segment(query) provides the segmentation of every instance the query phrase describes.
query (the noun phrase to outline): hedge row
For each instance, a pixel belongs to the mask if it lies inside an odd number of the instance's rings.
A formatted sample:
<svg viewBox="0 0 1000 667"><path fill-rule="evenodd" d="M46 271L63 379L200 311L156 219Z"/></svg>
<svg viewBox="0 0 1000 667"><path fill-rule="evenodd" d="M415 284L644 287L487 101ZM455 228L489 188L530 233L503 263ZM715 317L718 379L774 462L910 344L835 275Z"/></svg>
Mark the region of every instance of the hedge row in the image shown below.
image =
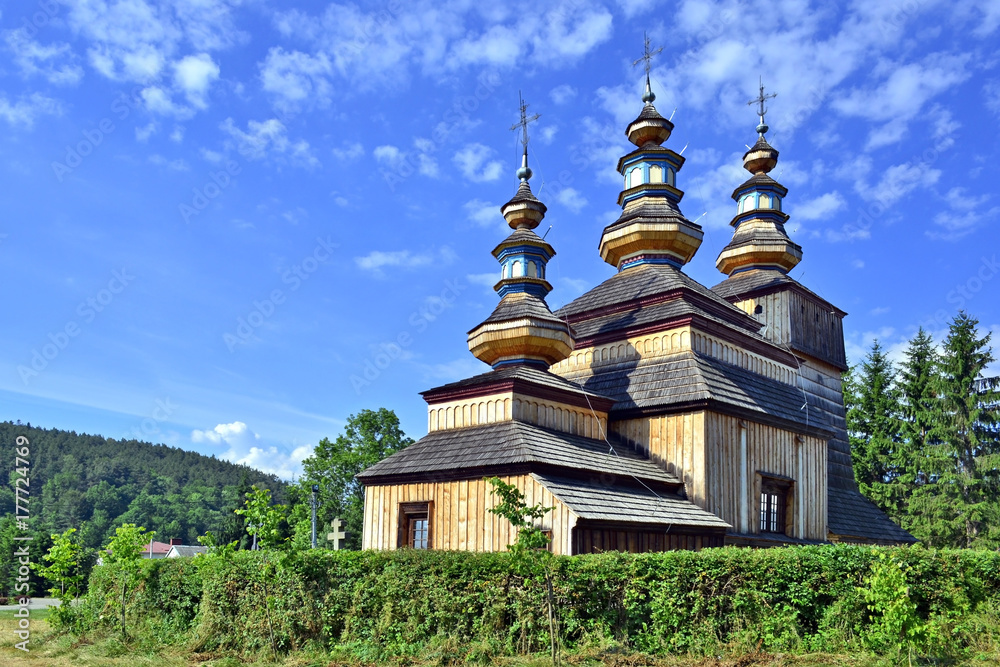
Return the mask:
<svg viewBox="0 0 1000 667"><path fill-rule="evenodd" d="M884 651L900 646L930 654L996 651L1000 616L1000 555L996 552L843 546L812 546L764 550L731 548L635 555L617 553L552 559L560 642L568 648L588 642L613 642L654 654L764 648L771 651L846 650L861 648ZM406 551L392 552L239 552L232 556L149 561L129 600L129 623L164 640L183 641L198 651L217 651L246 656L311 648L348 650L372 658L419 653L441 643L464 646L462 651L495 655L538 651L548 645L548 624L543 586L515 575L508 554ZM109 564L94 569L83 610L84 627L113 629L121 596L116 568Z"/></svg>

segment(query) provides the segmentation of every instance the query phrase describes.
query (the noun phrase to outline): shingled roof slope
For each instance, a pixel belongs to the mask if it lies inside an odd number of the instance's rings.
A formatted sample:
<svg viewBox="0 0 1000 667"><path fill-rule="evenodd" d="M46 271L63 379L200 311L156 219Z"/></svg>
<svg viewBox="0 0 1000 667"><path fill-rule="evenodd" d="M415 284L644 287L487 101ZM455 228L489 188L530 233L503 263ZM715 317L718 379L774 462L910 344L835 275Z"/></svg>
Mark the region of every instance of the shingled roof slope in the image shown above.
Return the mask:
<svg viewBox="0 0 1000 667"><path fill-rule="evenodd" d="M568 377L587 388L615 399L612 417L621 412L706 401L714 401L753 413L759 413L812 430L831 431L830 426L825 416L800 389L690 350L667 358L597 367L595 374L590 371Z"/></svg>
<svg viewBox="0 0 1000 667"><path fill-rule="evenodd" d="M873 503L857 491L830 487L828 494L828 526L830 532L837 535L903 543L913 543L918 540L895 523Z"/></svg>
<svg viewBox="0 0 1000 667"><path fill-rule="evenodd" d="M837 312L842 316L846 314L828 301L786 274L780 271L771 269L756 269L733 274L721 282L712 287L711 291L724 299L742 300L746 294L758 292L765 292L778 289L783 286L791 286L807 294L827 307Z"/></svg>
<svg viewBox="0 0 1000 667"><path fill-rule="evenodd" d="M455 382L439 386L421 393L424 397L485 385L514 380L533 384L538 386L602 400L608 400L609 398L593 391L588 390L577 383L545 370L533 366L522 365L518 366L507 366Z"/></svg>
<svg viewBox="0 0 1000 667"><path fill-rule="evenodd" d="M517 420L511 420L481 426L432 432L415 443L370 467L356 477L363 481L392 476L453 472L469 469L477 470L522 464L533 464L570 471L632 476L655 483L677 485L683 483L676 476L663 470L625 444L611 438L616 454L611 452L607 442L555 431Z"/></svg>
<svg viewBox="0 0 1000 667"><path fill-rule="evenodd" d="M686 289L703 297L736 320L745 322L752 327L756 324L747 314L716 293L700 284L675 267L664 264L646 264L633 267L614 275L589 291L556 311L557 316L567 318L572 322L579 316L589 312L620 305L629 302L653 297L663 293Z"/></svg>
<svg viewBox="0 0 1000 667"><path fill-rule="evenodd" d="M545 475L531 475L582 520L609 521L665 525L691 526L726 529L731 526L718 517L673 493L654 494L650 490L634 485L605 485Z"/></svg>

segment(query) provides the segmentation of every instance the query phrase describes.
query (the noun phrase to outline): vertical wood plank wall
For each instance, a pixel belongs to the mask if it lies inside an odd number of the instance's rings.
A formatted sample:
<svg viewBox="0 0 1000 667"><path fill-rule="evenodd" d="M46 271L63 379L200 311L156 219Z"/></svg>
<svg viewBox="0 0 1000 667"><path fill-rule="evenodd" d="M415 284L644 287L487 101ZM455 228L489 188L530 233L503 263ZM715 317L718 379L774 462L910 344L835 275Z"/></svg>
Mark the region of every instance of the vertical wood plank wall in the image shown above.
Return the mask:
<svg viewBox="0 0 1000 667"><path fill-rule="evenodd" d="M491 485L483 479L419 483L367 487L365 492L363 548L389 550L397 549L399 503L433 501L431 524L432 548L444 550L502 551L517 537L509 521L487 511L497 503ZM552 531L553 553L570 554L572 549L571 536L577 518L544 487L528 475L500 478L505 482L516 486L525 496L525 501L529 506L537 504L555 508L542 519L541 528Z"/></svg>
<svg viewBox="0 0 1000 667"><path fill-rule="evenodd" d="M760 471L794 479L792 516L789 521L791 537L826 540L827 495L826 476L827 459L826 440L802 436L774 427L746 421L746 469L742 471L740 419L712 412L699 412L627 420L611 423L612 430L647 452L654 461L682 478L691 501L722 518L738 531L745 525L751 534L759 532ZM746 485L740 485L741 473L745 473Z"/></svg>
<svg viewBox="0 0 1000 667"><path fill-rule="evenodd" d="M609 425L613 432L633 443L637 448L650 456L654 463L675 474L683 480L689 497L694 503L702 507L707 505L705 470L705 412L700 412L668 415L619 421Z"/></svg>
<svg viewBox="0 0 1000 667"><path fill-rule="evenodd" d="M826 540L827 493L826 482L826 441L817 438L802 436L777 428L709 411L706 418L706 452L708 504L704 507L735 527L740 525L744 502L749 508L750 533L757 533L759 529L759 502L761 481L758 471L793 479L792 500L792 516L788 519L789 535L797 538ZM747 470L740 471L741 422L746 425ZM748 496L741 498L739 481L742 471L748 476Z"/></svg>

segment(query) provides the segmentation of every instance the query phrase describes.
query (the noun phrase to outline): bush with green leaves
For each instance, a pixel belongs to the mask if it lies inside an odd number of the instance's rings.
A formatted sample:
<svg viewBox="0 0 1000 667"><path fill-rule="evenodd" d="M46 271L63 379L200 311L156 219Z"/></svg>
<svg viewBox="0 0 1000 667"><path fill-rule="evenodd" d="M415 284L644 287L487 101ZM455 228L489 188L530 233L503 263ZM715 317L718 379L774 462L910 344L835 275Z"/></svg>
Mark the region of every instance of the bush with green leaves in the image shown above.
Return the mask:
<svg viewBox="0 0 1000 667"><path fill-rule="evenodd" d="M568 650L597 643L661 655L684 653L712 655L762 649L775 652L842 651L952 658L1000 655L999 616L1000 552L867 547L842 545L755 550L732 548L634 555L618 553L549 558L562 643ZM532 583L519 571L511 554L406 550L389 552L263 551L144 562L128 608L136 633L157 632L200 650L252 656L315 648L346 653L367 663L420 654L443 645L465 647L451 658L463 660L547 649L547 611ZM115 631L115 620L99 613L115 607L117 564L95 569L85 605L95 626ZM526 649L525 631L538 633Z"/></svg>

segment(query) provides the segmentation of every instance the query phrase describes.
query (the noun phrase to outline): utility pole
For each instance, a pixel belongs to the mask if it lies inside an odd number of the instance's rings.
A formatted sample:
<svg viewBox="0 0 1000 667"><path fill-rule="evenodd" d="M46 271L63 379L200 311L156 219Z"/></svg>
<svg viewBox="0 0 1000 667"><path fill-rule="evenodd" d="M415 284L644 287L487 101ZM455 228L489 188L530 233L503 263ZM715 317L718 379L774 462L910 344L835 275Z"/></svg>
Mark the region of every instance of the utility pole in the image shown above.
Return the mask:
<svg viewBox="0 0 1000 667"><path fill-rule="evenodd" d="M311 488L312 492L311 497L311 549L317 549L317 495L319 488L317 484L313 484Z"/></svg>

